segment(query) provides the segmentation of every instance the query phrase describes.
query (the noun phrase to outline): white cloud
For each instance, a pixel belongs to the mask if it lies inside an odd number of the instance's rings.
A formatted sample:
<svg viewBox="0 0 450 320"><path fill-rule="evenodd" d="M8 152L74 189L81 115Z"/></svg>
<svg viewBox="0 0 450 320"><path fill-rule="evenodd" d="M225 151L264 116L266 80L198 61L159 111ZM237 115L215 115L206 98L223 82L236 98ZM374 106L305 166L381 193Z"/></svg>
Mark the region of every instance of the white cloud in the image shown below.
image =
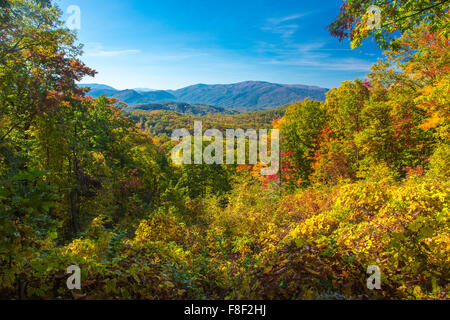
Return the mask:
<svg viewBox="0 0 450 320"><path fill-rule="evenodd" d="M267 26L260 28L264 31L269 31L276 34L280 34L282 38L287 38L292 36L296 32L299 27L297 24L292 24L288 25L281 25Z"/></svg>
<svg viewBox="0 0 450 320"><path fill-rule="evenodd" d="M299 58L292 58L284 60L280 59L273 59L267 62L270 64L279 65L284 65L306 67L312 67L326 70L343 71L368 72L372 66L373 62L355 58L331 58L327 56L323 55L319 55L315 56L312 55Z"/></svg>
<svg viewBox="0 0 450 320"><path fill-rule="evenodd" d="M287 16L267 19L266 24L260 30L271 32L276 34L280 34L282 38L288 38L292 36L296 32L300 25L292 22L293 21L308 15L308 13L302 13L300 14L295 14ZM289 22L289 24L286 23Z"/></svg>
<svg viewBox="0 0 450 320"><path fill-rule="evenodd" d="M264 63L276 65L283 65L303 67L311 67L324 70L345 71L368 72L374 62L362 59L349 57L336 57L332 55L332 52L337 51L352 51L348 49L332 48L326 48L326 43L321 41L299 44L290 43L283 46L275 46L265 43L260 44L260 50L270 54L274 57L264 62Z"/></svg>
<svg viewBox="0 0 450 320"><path fill-rule="evenodd" d="M141 50L136 49L114 50L108 50L104 49L102 45L99 43L89 43L85 45L84 55L87 57L115 57L128 55L141 53Z"/></svg>
<svg viewBox="0 0 450 320"><path fill-rule="evenodd" d="M108 51L103 50L99 51L93 52L88 52L87 51L86 56L105 57L114 57L127 55L132 54L136 54L142 52L139 50L124 50Z"/></svg>
<svg viewBox="0 0 450 320"><path fill-rule="evenodd" d="M298 19L307 15L306 13L301 13L303 14L296 14L278 18L270 18L266 20L273 25L278 25L285 22Z"/></svg>

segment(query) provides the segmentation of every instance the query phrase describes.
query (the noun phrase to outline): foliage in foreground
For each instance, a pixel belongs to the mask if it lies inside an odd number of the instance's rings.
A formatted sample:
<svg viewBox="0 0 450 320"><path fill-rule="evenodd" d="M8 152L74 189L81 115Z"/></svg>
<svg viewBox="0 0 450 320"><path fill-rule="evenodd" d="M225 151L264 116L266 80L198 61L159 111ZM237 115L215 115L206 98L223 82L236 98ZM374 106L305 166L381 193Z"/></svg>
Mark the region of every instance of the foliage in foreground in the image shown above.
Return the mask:
<svg viewBox="0 0 450 320"><path fill-rule="evenodd" d="M65 286L63 270L74 263L82 267L83 291L73 293L74 298L106 299L316 299L325 296L339 296L347 299L384 298L440 299L448 298L450 261L448 257L449 245L449 184L429 177L412 176L401 183L393 183L390 177L358 182L347 181L335 186L322 189L310 188L282 198L258 184L254 177L245 170L237 177L236 185L229 198L229 204L225 209L214 199L206 200L203 207L190 206L191 215L177 214L173 208L159 211L142 220L133 237L105 229L101 217L94 219L84 236L63 247L36 252L20 278L23 283L23 298L73 298ZM379 265L382 271L382 291L369 291L366 286L366 270L369 265ZM3 296L13 296L16 289L13 281L17 276L11 268L2 277Z"/></svg>

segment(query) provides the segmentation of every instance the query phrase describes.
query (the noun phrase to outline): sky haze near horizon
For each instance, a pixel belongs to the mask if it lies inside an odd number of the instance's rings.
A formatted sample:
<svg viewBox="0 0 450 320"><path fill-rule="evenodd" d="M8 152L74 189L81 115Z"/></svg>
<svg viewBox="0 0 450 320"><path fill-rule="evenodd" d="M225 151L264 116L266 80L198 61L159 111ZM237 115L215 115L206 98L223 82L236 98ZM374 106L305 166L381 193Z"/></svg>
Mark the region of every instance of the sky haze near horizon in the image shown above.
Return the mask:
<svg viewBox="0 0 450 320"><path fill-rule="evenodd" d="M363 78L382 53L373 42L368 41L359 48L351 51L348 40L341 42L330 36L326 28L338 14L342 1L326 0L320 2L283 0L275 1L261 0L257 1L173 0L158 1L132 0L123 1L113 0L56 0L64 14L63 19L68 18L67 8L73 4L81 8L81 28L78 32L80 42L84 44L84 53L81 59L90 67L98 71L96 78L85 78L81 83L102 83L118 89L140 88L161 89L176 89L200 83L209 84L225 84L251 80L288 84L300 84L330 88L339 85L342 81Z"/></svg>

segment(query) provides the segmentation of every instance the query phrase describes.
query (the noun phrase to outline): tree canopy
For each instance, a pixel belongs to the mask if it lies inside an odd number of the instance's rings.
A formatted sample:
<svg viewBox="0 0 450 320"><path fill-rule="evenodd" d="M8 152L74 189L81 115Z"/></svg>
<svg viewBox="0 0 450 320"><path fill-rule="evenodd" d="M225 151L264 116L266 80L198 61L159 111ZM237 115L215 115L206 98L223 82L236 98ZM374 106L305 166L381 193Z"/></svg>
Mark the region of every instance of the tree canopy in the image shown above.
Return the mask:
<svg viewBox="0 0 450 320"><path fill-rule="evenodd" d="M449 10L450 2L446 0L370 0L366 1L358 0L345 0L337 17L328 27L331 34L341 40L349 37L352 47L357 47L367 38L372 37L381 48L385 49L396 45L395 39L406 32L414 30L419 24L426 23L431 33L439 32L447 37L450 29ZM379 23L378 29L371 26L375 23ZM374 6L381 11L373 10Z"/></svg>

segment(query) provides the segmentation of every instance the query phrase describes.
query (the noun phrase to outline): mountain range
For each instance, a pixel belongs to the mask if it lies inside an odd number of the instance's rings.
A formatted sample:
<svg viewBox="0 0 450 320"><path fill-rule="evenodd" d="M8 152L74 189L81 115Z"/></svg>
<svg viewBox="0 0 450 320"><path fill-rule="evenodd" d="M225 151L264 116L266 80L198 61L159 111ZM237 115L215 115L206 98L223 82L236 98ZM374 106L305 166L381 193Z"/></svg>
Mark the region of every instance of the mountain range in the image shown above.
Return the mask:
<svg viewBox="0 0 450 320"><path fill-rule="evenodd" d="M87 94L95 98L105 94L107 97L116 98L130 105L154 103L162 104L169 102L181 102L189 104L199 104L213 106L217 108L229 108L234 109L251 108L253 109L258 108L265 109L269 107L275 107L303 100L308 97L317 100L324 100L327 89L314 86L298 85L288 85L257 81L247 81L233 84L223 84L213 85L199 84L176 90L163 90L137 89L117 90L109 86L98 84L82 84L81 87L88 87L92 90Z"/></svg>

